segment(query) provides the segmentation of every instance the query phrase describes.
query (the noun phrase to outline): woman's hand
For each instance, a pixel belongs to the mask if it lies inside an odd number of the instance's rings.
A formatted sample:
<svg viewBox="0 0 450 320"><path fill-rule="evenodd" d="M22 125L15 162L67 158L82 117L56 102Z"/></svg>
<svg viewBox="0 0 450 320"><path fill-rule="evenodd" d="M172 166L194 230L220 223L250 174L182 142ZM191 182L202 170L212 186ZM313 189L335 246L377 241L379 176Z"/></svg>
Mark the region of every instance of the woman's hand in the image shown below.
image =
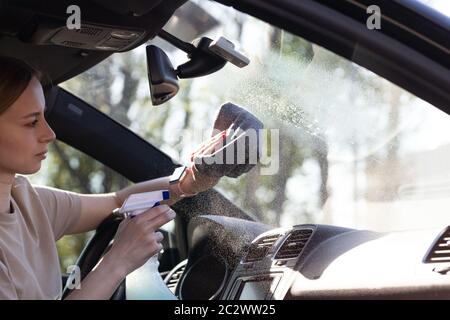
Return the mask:
<svg viewBox="0 0 450 320"><path fill-rule="evenodd" d="M221 147L223 146L223 143L226 137L226 131L222 131L209 139L202 144L192 153L191 158L191 165L188 169L185 176L180 183L180 188L187 194L194 194L205 191L213 187L217 184L220 179L219 177L210 176L203 174L196 169L195 164L195 159L204 156L211 155Z"/></svg>
<svg viewBox="0 0 450 320"><path fill-rule="evenodd" d="M124 277L141 266L151 257L159 252L162 248L161 241L164 239L162 233L157 231L160 227L175 218L175 212L166 205L162 205L153 208L131 219L126 219L122 221L115 236L113 244L110 250L107 254L109 259L112 260L122 273Z"/></svg>
<svg viewBox="0 0 450 320"><path fill-rule="evenodd" d="M188 195L192 195L208 190L216 185L220 179L216 177L208 176L199 172L195 167L196 166L192 166L186 170L186 174L180 183L180 188L184 194Z"/></svg>

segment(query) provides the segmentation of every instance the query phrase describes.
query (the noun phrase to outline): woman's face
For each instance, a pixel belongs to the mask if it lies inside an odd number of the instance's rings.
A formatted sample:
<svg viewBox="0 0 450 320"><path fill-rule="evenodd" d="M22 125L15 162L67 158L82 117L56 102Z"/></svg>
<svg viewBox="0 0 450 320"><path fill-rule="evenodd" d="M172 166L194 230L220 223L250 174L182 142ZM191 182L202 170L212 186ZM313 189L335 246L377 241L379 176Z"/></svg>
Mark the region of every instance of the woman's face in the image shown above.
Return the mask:
<svg viewBox="0 0 450 320"><path fill-rule="evenodd" d="M0 175L29 174L37 172L41 166L41 161L45 159L48 148L48 144L55 139L55 134L49 126L44 117L45 101L41 84L34 76L25 90L21 95L5 112L0 115Z"/></svg>

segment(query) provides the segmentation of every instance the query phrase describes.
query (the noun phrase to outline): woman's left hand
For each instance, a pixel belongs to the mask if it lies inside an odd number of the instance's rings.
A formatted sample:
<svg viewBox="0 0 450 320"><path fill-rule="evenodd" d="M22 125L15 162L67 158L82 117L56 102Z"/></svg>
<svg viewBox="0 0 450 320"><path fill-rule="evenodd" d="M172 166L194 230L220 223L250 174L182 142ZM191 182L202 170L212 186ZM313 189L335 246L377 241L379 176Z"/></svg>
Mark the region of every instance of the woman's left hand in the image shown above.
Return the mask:
<svg viewBox="0 0 450 320"><path fill-rule="evenodd" d="M217 184L220 178L208 176L201 173L195 169L195 166L191 166L191 167L187 169L185 176L180 183L180 188L185 195L194 195L201 192L208 190L213 187Z"/></svg>
<svg viewBox="0 0 450 320"><path fill-rule="evenodd" d="M192 153L191 158L191 164L187 171L186 176L182 180L180 184L181 189L187 194L194 194L205 191L213 187L217 184L220 179L220 177L209 176L201 173L196 169L195 164L195 159L204 156L209 155L213 153L222 146L224 141L226 137L226 131L222 131L209 139L197 148L197 150Z"/></svg>

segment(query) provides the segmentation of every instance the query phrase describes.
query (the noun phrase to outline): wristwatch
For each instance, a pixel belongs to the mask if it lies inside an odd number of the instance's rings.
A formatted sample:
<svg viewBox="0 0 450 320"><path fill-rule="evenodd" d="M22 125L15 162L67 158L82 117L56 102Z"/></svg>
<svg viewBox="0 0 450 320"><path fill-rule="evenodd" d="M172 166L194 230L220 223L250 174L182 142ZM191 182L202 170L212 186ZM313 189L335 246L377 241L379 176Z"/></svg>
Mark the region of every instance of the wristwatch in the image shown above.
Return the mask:
<svg viewBox="0 0 450 320"><path fill-rule="evenodd" d="M171 186L175 186L177 191L177 195L181 198L189 197L197 195L198 193L191 194L184 192L181 188L181 183L183 179L186 175L190 169L185 166L181 166L176 168L170 177L169 184Z"/></svg>

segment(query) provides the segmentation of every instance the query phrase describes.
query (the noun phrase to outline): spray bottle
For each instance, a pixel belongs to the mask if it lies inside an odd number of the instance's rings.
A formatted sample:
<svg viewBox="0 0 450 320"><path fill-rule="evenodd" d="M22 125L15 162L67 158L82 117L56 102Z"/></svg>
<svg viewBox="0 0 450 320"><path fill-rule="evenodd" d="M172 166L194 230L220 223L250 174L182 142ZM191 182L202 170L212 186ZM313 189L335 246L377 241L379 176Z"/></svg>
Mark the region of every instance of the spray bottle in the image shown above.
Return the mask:
<svg viewBox="0 0 450 320"><path fill-rule="evenodd" d="M149 259L145 264L131 273L126 278L126 296L127 300L177 300L177 298L168 288L161 277L158 270L159 264L158 253ZM161 201L168 200L170 196L168 189L159 191L147 192L130 195L123 204L121 208L117 209L114 213L125 218L131 218L144 212L151 208L159 205Z"/></svg>

